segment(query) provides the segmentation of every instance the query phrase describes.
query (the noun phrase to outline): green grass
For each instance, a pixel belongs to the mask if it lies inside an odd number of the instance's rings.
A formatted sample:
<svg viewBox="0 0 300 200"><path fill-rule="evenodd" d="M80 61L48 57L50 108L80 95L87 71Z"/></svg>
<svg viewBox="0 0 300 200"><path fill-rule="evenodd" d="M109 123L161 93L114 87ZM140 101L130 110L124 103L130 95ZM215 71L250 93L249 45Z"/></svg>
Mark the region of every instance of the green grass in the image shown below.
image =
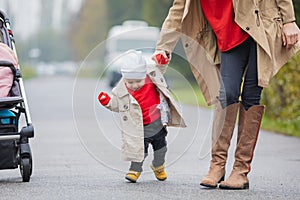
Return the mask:
<svg viewBox="0 0 300 200"><path fill-rule="evenodd" d="M21 66L22 77L24 80L27 79L33 78L37 76L37 75L34 68L31 66Z"/></svg>
<svg viewBox="0 0 300 200"><path fill-rule="evenodd" d="M300 119L296 119L292 121L283 121L271 119L264 115L262 120L262 124L261 128L265 130L266 130L296 137L300 137ZM185 104L196 106L199 106L207 108L211 108L211 106L207 106L207 105L202 94L199 89L200 88L196 85L189 89L180 88L178 89L174 88L173 93L177 95L176 99ZM267 110L267 105L266 108Z"/></svg>
<svg viewBox="0 0 300 200"><path fill-rule="evenodd" d="M78 69L76 73L76 77L85 78L99 78L100 74L102 76L104 72L105 66L98 63L92 62L83 62Z"/></svg>
<svg viewBox="0 0 300 200"><path fill-rule="evenodd" d="M99 70L92 68L88 68L90 69L83 69L79 71L76 75L77 77L84 78L97 78L99 74Z"/></svg>
<svg viewBox="0 0 300 200"><path fill-rule="evenodd" d="M280 133L287 135L298 137L300 137L300 120L298 119L297 119L290 121L285 121L273 119L268 118L265 114L262 121L262 127L263 129L275 132Z"/></svg>
<svg viewBox="0 0 300 200"><path fill-rule="evenodd" d="M210 108L210 106L207 106L206 102L198 86L196 85L189 89L183 88L175 88L173 91L175 99L185 104L196 106L207 107L205 108Z"/></svg>

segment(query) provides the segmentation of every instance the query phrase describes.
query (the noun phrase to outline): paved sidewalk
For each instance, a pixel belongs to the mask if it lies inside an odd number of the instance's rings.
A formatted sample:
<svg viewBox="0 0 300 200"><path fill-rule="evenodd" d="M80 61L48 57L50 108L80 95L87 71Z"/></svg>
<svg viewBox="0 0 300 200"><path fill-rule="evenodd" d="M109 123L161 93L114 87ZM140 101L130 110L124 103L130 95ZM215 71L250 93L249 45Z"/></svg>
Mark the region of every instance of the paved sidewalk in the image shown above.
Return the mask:
<svg viewBox="0 0 300 200"><path fill-rule="evenodd" d="M101 107L94 101L96 80L81 79L75 87L75 94L72 98L74 79L65 77L45 77L25 82L26 89L36 133L35 139L30 141L33 153L34 169L30 183L22 183L20 175L18 170L0 170L0 199L115 199L119 200L146 199L155 199L159 200L172 199L268 199L276 200L291 199L300 199L300 139L263 131L260 134L252 166L252 170L249 176L251 189L242 191L229 191L217 189L205 189L198 184L207 171L209 166L210 131L212 119L212 111L196 107L184 106L182 108L188 127L184 129L170 128L168 138L167 169L168 179L163 182L157 181L150 169L151 154L147 158L144 165L144 170L137 184L126 183L124 176L130 163L122 161L120 150L120 134L118 126L118 116ZM227 171L229 174L233 163L234 148L230 148ZM231 143L235 145L235 139Z"/></svg>

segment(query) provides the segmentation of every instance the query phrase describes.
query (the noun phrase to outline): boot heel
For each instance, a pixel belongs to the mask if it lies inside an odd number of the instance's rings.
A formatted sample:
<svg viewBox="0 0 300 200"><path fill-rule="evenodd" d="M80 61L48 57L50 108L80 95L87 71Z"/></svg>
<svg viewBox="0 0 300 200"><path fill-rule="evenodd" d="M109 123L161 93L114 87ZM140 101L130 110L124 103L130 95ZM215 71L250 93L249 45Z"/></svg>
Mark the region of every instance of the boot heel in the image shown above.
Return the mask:
<svg viewBox="0 0 300 200"><path fill-rule="evenodd" d="M223 177L222 176L218 182L219 183L225 180L225 174Z"/></svg>
<svg viewBox="0 0 300 200"><path fill-rule="evenodd" d="M242 189L249 189L249 181L248 183L244 183L244 185Z"/></svg>

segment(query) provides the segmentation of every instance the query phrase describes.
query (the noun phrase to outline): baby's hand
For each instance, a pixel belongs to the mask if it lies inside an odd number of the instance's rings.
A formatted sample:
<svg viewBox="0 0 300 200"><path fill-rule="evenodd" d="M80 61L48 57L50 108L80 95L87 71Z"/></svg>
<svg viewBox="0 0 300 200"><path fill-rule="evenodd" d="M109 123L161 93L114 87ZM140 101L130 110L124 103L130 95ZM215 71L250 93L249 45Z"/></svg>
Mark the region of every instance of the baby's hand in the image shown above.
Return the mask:
<svg viewBox="0 0 300 200"><path fill-rule="evenodd" d="M107 93L104 92L100 92L99 96L98 94L98 99L100 103L104 106L108 104L111 98L110 97Z"/></svg>

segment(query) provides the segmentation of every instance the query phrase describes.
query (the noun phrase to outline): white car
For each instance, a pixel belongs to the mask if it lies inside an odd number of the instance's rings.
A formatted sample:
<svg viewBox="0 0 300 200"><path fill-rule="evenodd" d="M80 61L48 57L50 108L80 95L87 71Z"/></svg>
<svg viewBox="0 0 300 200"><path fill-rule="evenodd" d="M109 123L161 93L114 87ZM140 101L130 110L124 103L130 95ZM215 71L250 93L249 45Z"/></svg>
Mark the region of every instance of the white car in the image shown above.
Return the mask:
<svg viewBox="0 0 300 200"><path fill-rule="evenodd" d="M107 71L108 81L110 86L114 87L121 77L120 68L120 64L117 59L120 55L128 50L133 49L141 51L146 60L150 60L151 57L155 50L156 43L159 35L160 29L156 27L147 26L149 25L144 21L135 21L131 20L129 21L124 21L122 25L113 26L110 30L106 41L105 52L105 63L108 69Z"/></svg>

